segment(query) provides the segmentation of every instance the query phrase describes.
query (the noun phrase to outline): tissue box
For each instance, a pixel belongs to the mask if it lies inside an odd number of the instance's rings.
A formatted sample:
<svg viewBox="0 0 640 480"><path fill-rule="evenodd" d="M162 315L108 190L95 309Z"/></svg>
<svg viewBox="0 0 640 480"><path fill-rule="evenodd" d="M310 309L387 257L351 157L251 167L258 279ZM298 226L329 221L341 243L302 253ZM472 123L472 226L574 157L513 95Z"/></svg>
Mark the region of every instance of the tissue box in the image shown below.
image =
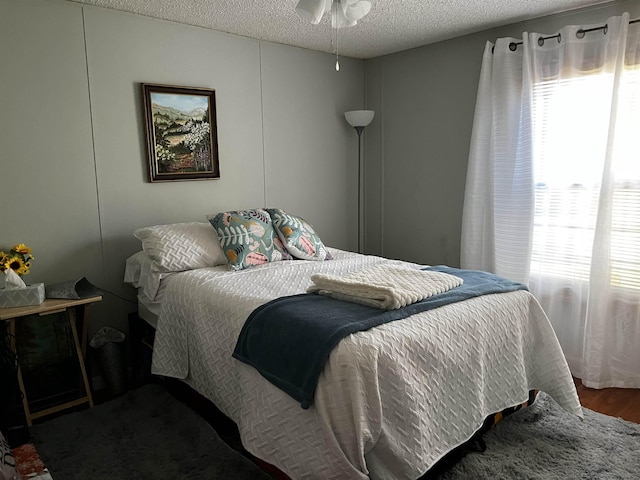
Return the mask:
<svg viewBox="0 0 640 480"><path fill-rule="evenodd" d="M0 308L14 307L36 305L41 304L45 298L45 292L44 283L38 283L21 288L6 288L0 289Z"/></svg>

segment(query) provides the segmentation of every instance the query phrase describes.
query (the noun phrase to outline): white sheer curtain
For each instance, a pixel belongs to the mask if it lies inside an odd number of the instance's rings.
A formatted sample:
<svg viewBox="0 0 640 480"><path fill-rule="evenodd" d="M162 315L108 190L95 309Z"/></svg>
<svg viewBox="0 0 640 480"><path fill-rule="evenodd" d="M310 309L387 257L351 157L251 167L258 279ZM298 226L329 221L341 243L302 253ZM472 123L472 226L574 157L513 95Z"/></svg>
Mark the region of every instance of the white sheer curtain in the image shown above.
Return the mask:
<svg viewBox="0 0 640 480"><path fill-rule="evenodd" d="M463 213L461 267L490 271L527 284L549 316L573 374L591 388L617 387L640 388L640 22L629 23L628 13L599 25L565 27L555 36L525 33L522 39L503 38L485 47L474 121Z"/></svg>

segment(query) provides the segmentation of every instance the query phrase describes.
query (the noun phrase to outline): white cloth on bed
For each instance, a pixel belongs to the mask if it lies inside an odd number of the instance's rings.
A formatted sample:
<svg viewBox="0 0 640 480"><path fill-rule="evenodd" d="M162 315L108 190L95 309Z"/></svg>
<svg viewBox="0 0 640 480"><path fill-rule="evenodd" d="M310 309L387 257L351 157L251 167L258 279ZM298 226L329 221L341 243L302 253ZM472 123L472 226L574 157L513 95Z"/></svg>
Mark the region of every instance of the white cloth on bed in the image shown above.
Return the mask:
<svg viewBox="0 0 640 480"><path fill-rule="evenodd" d="M310 279L315 283L306 290L310 293L317 293L341 300L348 301L386 310L395 310L420 301L437 294L445 292L455 287L462 285L463 280L456 276L442 272L431 271L402 266L381 264L344 275L313 274Z"/></svg>
<svg viewBox="0 0 640 480"><path fill-rule="evenodd" d="M151 258L144 252L144 251L140 251L126 259L125 265L124 282L130 284L139 290L139 295L144 295L150 301L154 301L161 284L162 279L174 273L170 272L161 272Z"/></svg>
<svg viewBox="0 0 640 480"><path fill-rule="evenodd" d="M165 279L151 370L156 374L180 378L206 397L238 424L242 442L247 451L281 469L293 479L415 479L452 449L469 439L488 415L527 400L529 389L540 389L551 395L563 408L578 415L582 413L572 378L550 323L535 298L527 291L489 295L442 307L351 335L342 340L330 355L317 387L314 404L305 411L296 401L263 378L255 369L231 357L240 330L252 310L274 298L306 292L312 274L342 275L389 261L378 257L354 254L331 249L334 260L322 262L302 261L276 262L236 272L206 268L175 274Z"/></svg>

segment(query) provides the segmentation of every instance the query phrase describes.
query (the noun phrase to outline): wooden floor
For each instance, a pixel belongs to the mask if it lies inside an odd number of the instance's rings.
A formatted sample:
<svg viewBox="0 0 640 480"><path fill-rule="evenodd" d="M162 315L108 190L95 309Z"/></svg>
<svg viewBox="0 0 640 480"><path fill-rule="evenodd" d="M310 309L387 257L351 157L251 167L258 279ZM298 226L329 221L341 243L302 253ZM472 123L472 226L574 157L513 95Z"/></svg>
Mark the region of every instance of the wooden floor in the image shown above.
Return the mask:
<svg viewBox="0 0 640 480"><path fill-rule="evenodd" d="M580 380L574 378L579 398L582 406L591 410L608 415L625 419L636 423L640 423L640 389L628 389L616 388L594 389L588 388L583 385Z"/></svg>

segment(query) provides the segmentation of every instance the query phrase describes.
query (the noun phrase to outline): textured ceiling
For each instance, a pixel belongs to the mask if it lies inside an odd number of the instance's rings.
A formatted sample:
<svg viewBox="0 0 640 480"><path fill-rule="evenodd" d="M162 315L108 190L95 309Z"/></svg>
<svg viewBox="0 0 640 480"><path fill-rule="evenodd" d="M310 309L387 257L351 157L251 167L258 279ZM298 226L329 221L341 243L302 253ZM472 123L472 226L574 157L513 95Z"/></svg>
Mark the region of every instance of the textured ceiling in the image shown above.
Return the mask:
<svg viewBox="0 0 640 480"><path fill-rule="evenodd" d="M527 19L603 3L610 0L371 0L372 11L354 27L340 29L338 43L340 55L361 59L371 58ZM81 3L94 5L207 28L257 39L324 52L334 53L330 20L326 14L319 25L312 25L299 18L295 11L297 0L71 0Z"/></svg>

